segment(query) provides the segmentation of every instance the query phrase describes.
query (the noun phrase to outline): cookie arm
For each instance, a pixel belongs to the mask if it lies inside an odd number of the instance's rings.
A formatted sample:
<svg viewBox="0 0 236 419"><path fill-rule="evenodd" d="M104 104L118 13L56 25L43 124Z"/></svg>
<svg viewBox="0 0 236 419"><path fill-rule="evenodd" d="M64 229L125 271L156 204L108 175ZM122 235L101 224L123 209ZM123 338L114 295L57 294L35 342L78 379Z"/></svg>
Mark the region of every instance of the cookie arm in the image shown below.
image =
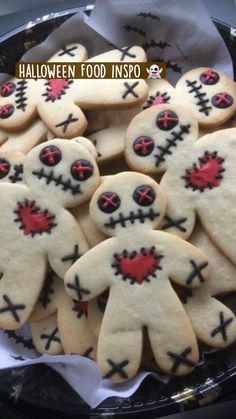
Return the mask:
<svg viewBox="0 0 236 419"><path fill-rule="evenodd" d="M106 265L107 256L110 252L110 243L112 239L108 239L91 249L76 262L68 271L65 276L65 287L68 294L72 299L89 301L103 293L111 284L111 281L108 269Z"/></svg>
<svg viewBox="0 0 236 419"><path fill-rule="evenodd" d="M210 269L210 265L207 256L200 250L194 246L187 242L177 237L168 234L169 239L168 241L168 245L166 249L166 255L163 256L163 262L165 257L165 261L168 271L168 277L175 282L183 286L192 288L196 288L202 285L207 279L209 275ZM164 233L166 237L166 233Z"/></svg>
<svg viewBox="0 0 236 419"><path fill-rule="evenodd" d="M58 229L55 229L48 242L48 247L47 251L49 264L50 264L53 270L59 277L63 278L66 272L75 261L81 257L84 253L88 251L89 247L86 240L84 235L79 225L74 218L69 212L65 210L61 215L57 217L57 223Z"/></svg>

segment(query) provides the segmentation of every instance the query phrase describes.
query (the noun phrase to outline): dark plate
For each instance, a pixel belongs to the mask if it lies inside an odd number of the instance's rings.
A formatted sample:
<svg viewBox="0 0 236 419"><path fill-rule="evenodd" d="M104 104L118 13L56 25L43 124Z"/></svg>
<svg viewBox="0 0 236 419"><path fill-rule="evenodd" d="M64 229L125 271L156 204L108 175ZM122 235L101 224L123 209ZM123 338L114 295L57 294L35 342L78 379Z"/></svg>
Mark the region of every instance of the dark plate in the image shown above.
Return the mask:
<svg viewBox="0 0 236 419"><path fill-rule="evenodd" d="M205 355L205 363L197 368L190 376L171 380L168 385L161 383L150 377L146 378L144 382L132 397L124 399L114 397L107 400L98 407L92 411L86 404L57 373L45 365L39 365L0 371L0 398L7 403L12 403L12 399L18 399L17 411L31 415L35 418L51 418L52 414L60 418L77 417L81 418L94 417L98 418L106 416L110 417L135 418L152 418L194 408L206 404L236 388L236 348L233 347L225 351ZM46 21L37 19L36 24L27 29L27 25L22 26L0 38L1 51L0 60L0 72L14 74L15 64L28 49L42 42L52 30L59 26L76 12L76 8L58 13L56 17L52 13ZM236 35L229 26L219 21L214 21L224 40L230 52L236 69ZM236 295L228 303L236 301Z"/></svg>

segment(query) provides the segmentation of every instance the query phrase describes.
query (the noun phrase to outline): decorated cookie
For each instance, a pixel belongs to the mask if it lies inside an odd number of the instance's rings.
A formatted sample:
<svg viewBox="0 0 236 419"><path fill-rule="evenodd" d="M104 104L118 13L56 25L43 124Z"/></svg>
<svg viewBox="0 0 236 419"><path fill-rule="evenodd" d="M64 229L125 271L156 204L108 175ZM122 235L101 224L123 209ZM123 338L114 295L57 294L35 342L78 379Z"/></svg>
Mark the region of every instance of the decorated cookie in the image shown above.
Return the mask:
<svg viewBox="0 0 236 419"><path fill-rule="evenodd" d="M21 153L16 151L11 151L7 152L0 152L0 183L5 182L14 183L19 183L23 182L23 166L25 158L24 154Z"/></svg>
<svg viewBox="0 0 236 419"><path fill-rule="evenodd" d="M53 137L47 128L41 120L37 120L30 125L30 126L23 130L18 132L12 132L1 130L0 137L1 151L10 151L14 150L19 151L25 154L27 153L34 147L38 144L47 140L48 139L52 139Z"/></svg>
<svg viewBox="0 0 236 419"><path fill-rule="evenodd" d="M223 125L219 126L215 128L201 128L199 129L198 138L200 138L205 135L215 132L218 130L223 129L232 128L236 127L236 121L232 119L230 119Z"/></svg>
<svg viewBox="0 0 236 419"><path fill-rule="evenodd" d="M66 293L63 281L51 271L49 271L38 301L30 318L32 335L39 352L55 354L55 350L59 350L59 346L54 347L54 339L51 340L52 346L49 345L46 351L44 343L40 334L42 328L46 330L49 326L52 330L52 333L56 333L57 337L60 341L63 349L66 354L77 354L89 357L95 360L96 354L96 338L92 330L88 321L88 314L89 310L88 303L72 300ZM54 328L50 327L53 320Z"/></svg>
<svg viewBox="0 0 236 419"><path fill-rule="evenodd" d="M198 134L198 126L197 121L192 112L187 109L175 104L163 104L165 105L153 106L143 111L133 118L127 130L126 136L125 153L125 157L129 166L134 170L149 173L160 173L165 171L172 163L172 161L176 159L176 155L183 149L187 149L192 146L193 142L197 140Z"/></svg>
<svg viewBox="0 0 236 419"><path fill-rule="evenodd" d="M137 173L124 172L109 178L97 189L90 202L90 214L92 219L102 232L113 237L104 241L89 251L69 269L65 277L65 286L69 295L81 301L89 301L111 288L99 336L97 361L104 377L120 382L134 376L140 365L142 349L142 329L146 325L156 362L163 371L176 375L184 375L192 371L198 361L198 349L196 339L189 320L177 296L170 283L169 278L187 288L200 287L208 275L208 262L206 257L200 250L176 237L163 232L152 230L159 226L166 209L165 194L159 185L150 177Z"/></svg>
<svg viewBox="0 0 236 419"><path fill-rule="evenodd" d="M93 247L107 238L96 226L92 220L89 214L89 203L85 203L72 210L72 212L79 224L88 243L90 247Z"/></svg>
<svg viewBox="0 0 236 419"><path fill-rule="evenodd" d="M230 79L227 75L217 70L205 67L201 67L189 71L182 76L177 83L172 96L173 101L192 110L197 118L198 122L201 127L215 127L224 124L234 114L236 107L236 86L234 81Z"/></svg>
<svg viewBox="0 0 236 419"><path fill-rule="evenodd" d="M24 173L25 185L4 183L0 184L0 195L3 199L0 203L0 231L4 234L7 225L8 233L1 248L0 263L1 280L0 285L0 328L13 329L20 327L30 315L43 285L47 265L47 261L58 276L63 278L66 271L76 259L88 249L88 245L78 224L71 214L64 208L76 206L88 200L99 184L99 176L96 162L84 146L73 141L59 140L52 140L35 148L27 155L24 165ZM10 263L12 256L14 254L14 263Z"/></svg>
<svg viewBox="0 0 236 419"><path fill-rule="evenodd" d="M38 352L42 354L57 355L63 352L63 347L62 349L61 341L57 324L57 319L56 315L52 315L45 320L39 321L31 324L30 326L33 342Z"/></svg>
<svg viewBox="0 0 236 419"><path fill-rule="evenodd" d="M75 79L71 80L63 79L51 79L47 80L39 79L18 80L14 79L7 82L1 87L0 109L0 128L13 131L21 130L30 124L38 114L47 127L56 137L63 138L72 138L83 133L87 125L86 119L82 110L105 109L126 109L140 104L146 99L148 91L147 86L144 80L99 79ZM139 47L133 47L129 49L130 53L126 52L127 48L114 50L100 55L88 60L97 62L126 60L141 61L145 61L146 57L143 49ZM49 61L63 61L67 62L69 57L75 61L84 61L87 57L87 53L84 47L79 44L73 44L72 58L65 54L61 55L62 51L57 52ZM72 47L72 45L66 47L67 49Z"/></svg>
<svg viewBox="0 0 236 419"><path fill-rule="evenodd" d="M200 289L192 290L185 290L180 287L176 289L182 301L197 336L200 340L213 347L220 348L227 346L236 340L236 321L235 316L232 311L217 299L217 295L225 294L236 290L236 268L216 247L211 241L200 225L197 225L190 239L191 243L206 253L210 261L211 267L209 278Z"/></svg>
<svg viewBox="0 0 236 419"><path fill-rule="evenodd" d="M190 236L195 223L196 215L200 218L201 223L212 240L233 263L236 263L236 248L235 244L236 230L236 217L234 207L235 194L234 181L236 174L235 170L234 151L236 148L236 128L221 130L203 137L195 143L193 143L192 148L183 149L181 153L177 154L175 158L160 182L167 194L168 202L166 219L162 228L169 232L186 238Z"/></svg>

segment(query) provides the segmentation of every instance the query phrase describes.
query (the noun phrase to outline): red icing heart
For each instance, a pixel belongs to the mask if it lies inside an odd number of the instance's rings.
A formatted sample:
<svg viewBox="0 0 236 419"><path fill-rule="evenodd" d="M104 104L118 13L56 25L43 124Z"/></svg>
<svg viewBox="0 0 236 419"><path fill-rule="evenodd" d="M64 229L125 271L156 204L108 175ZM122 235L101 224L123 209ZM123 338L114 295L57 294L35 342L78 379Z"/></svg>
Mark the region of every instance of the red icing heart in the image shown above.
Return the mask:
<svg viewBox="0 0 236 419"><path fill-rule="evenodd" d="M35 201L30 201L26 200L22 203L18 202L18 208L15 212L19 217L13 221L21 223L20 229L23 230L23 235L31 235L32 237L36 234L51 233L52 228L56 226L55 222L55 215L50 214L47 210L42 210L36 205Z"/></svg>
<svg viewBox="0 0 236 419"><path fill-rule="evenodd" d="M155 271L158 269L160 270L162 268L158 265L160 264L160 259L164 256L158 255L158 254L154 247L149 249L143 248L138 252L135 251L129 254L125 249L121 254L114 254L115 261L111 266L116 269L115 275L122 275L123 280L130 279L132 284L136 283L140 285L144 282L142 281L150 282L150 277L156 277Z"/></svg>
<svg viewBox="0 0 236 419"><path fill-rule="evenodd" d="M53 102L57 99L61 99L61 96L66 93L66 89L68 89L70 84L73 81L71 81L64 79L51 79L46 82L47 86L48 86L46 91L47 92L42 95L47 97L46 101L50 101L49 100Z"/></svg>
<svg viewBox="0 0 236 419"><path fill-rule="evenodd" d="M205 155L198 159L200 163L198 167L195 163L191 169L186 169L186 174L181 178L184 178L186 182L186 187L190 187L194 190L199 189L202 193L205 188L211 189L219 186L222 178L222 174L225 170L223 166L224 159L218 156L217 157L217 152L211 153L205 152Z"/></svg>

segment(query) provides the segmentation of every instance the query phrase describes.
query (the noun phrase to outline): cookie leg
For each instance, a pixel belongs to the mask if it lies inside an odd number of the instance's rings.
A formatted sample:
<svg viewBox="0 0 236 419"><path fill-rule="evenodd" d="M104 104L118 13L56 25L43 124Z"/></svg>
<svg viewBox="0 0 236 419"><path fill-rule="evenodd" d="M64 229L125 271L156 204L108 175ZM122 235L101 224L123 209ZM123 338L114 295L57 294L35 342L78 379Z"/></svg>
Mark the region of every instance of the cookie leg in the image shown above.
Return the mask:
<svg viewBox="0 0 236 419"><path fill-rule="evenodd" d="M35 346L39 353L43 354L56 355L60 354L63 351L60 339L56 314L41 321L32 323L30 326L32 338Z"/></svg>
<svg viewBox="0 0 236 419"><path fill-rule="evenodd" d="M199 359L198 348L196 339L190 323L180 304L173 305L173 311L169 310L165 315L159 312L150 316L150 321L148 325L148 333L154 357L161 369L169 374L181 376L190 373L194 368Z"/></svg>
<svg viewBox="0 0 236 419"><path fill-rule="evenodd" d="M4 269L0 269L0 328L12 330L18 329L26 322L30 315L38 298L43 285L45 274L46 266L39 261L31 265L27 265L28 260L19 260L15 254L15 262L8 266L5 266ZM21 266L23 270L19 270Z"/></svg>
<svg viewBox="0 0 236 419"><path fill-rule="evenodd" d="M141 325L137 323L137 318L135 319L132 315L132 311L126 314L122 311L122 317L120 317L117 312L115 317L109 315L109 308L107 307L103 320L98 343L97 362L104 378L110 379L115 382L122 382L133 377L136 373L140 365L142 352L142 332ZM126 318L126 322L124 324L124 318Z"/></svg>
<svg viewBox="0 0 236 419"><path fill-rule="evenodd" d="M228 346L236 340L236 319L232 311L222 303L216 299L212 297L205 298L204 295L201 299L197 296L191 296L187 301L185 308L197 336L200 340L209 345L216 348L222 348Z"/></svg>

